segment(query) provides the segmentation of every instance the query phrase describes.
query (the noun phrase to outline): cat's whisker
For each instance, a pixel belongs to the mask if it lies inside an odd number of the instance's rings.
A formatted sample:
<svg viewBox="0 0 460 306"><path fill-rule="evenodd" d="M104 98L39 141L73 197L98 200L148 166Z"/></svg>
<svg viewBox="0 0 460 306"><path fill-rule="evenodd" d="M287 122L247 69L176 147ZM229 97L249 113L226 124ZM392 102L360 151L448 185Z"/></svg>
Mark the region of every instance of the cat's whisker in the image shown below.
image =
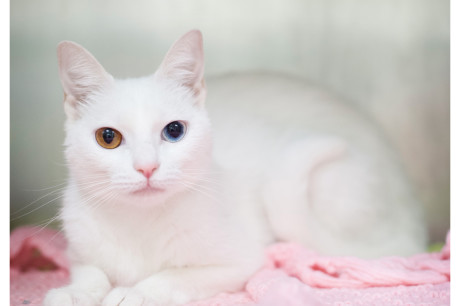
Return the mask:
<svg viewBox="0 0 460 306"><path fill-rule="evenodd" d="M73 188L65 186L52 191L42 196L11 214L11 220L9 221L14 221L24 217L64 197L64 191L68 188ZM85 182L77 187L80 191L89 190L100 185L106 184L110 182L110 180L102 181L98 181L97 180L93 181ZM41 200L49 196L55 195L58 194L58 196L54 197L46 202L26 212L19 215L18 214L35 204Z"/></svg>
<svg viewBox="0 0 460 306"><path fill-rule="evenodd" d="M63 162L65 163L61 163L59 162L53 161L52 163L57 166L64 167L68 167L69 165L69 163Z"/></svg>
<svg viewBox="0 0 460 306"><path fill-rule="evenodd" d="M116 198L117 195L113 193L107 192L105 196L101 199L94 205L87 206L89 207L87 208L91 210L89 211L94 211L99 208L108 203L113 199Z"/></svg>
<svg viewBox="0 0 460 306"><path fill-rule="evenodd" d="M46 219L41 223L35 225L40 228L36 230L36 231L30 234L29 237L32 237L37 235L45 229L53 222L59 218L59 213L56 214L56 215L50 218ZM61 231L60 229L59 231Z"/></svg>
<svg viewBox="0 0 460 306"><path fill-rule="evenodd" d="M63 232L63 229L61 228L59 229L58 229L54 235L48 240L47 244L51 243L57 236Z"/></svg>
<svg viewBox="0 0 460 306"><path fill-rule="evenodd" d="M212 189L209 187L218 188L218 189L224 187L222 184L214 180L192 176L187 175L183 175L182 177L188 180L196 181L195 182L196 184L201 183L209 184L211 186L207 186L203 185L203 187L209 188ZM190 182L191 184L191 181L187 181Z"/></svg>
<svg viewBox="0 0 460 306"><path fill-rule="evenodd" d="M84 202L87 203L94 199L98 199L99 201L108 197L114 196L113 192L112 194L113 188L110 187L102 188L94 192L91 197L86 198L86 200L84 197ZM92 204L88 205L88 207L92 207L97 206L97 202L96 204Z"/></svg>
<svg viewBox="0 0 460 306"><path fill-rule="evenodd" d="M41 188L39 189L25 189L25 191L36 192L38 192L52 189L56 188L61 189L65 189L69 182L69 180L67 180L65 181L60 183L53 186ZM104 176L90 176L87 178L92 178L97 179L102 177ZM43 196L41 197L45 197L53 192L53 191ZM94 182L100 182L100 180L94 180ZM90 184L93 182L84 182ZM38 198L36 201L39 200Z"/></svg>
<svg viewBox="0 0 460 306"><path fill-rule="evenodd" d="M81 183L79 183L74 185L72 184L70 188L74 187L81 190L90 189L93 187L111 183L111 180L102 180L104 181L99 180L95 180L93 181L89 181Z"/></svg>
<svg viewBox="0 0 460 306"><path fill-rule="evenodd" d="M214 200L218 200L217 195L218 197L218 193L214 190L203 188L203 186L198 185L194 184L190 184L190 182L182 182L182 186L183 185L192 190L194 190L200 192L205 195L213 199Z"/></svg>
<svg viewBox="0 0 460 306"><path fill-rule="evenodd" d="M198 192L207 197L218 202L220 202L220 200L215 196L211 194L207 191L200 189L203 186L197 185L193 185L188 182L180 181L180 185L181 184L188 189L191 190Z"/></svg>
<svg viewBox="0 0 460 306"><path fill-rule="evenodd" d="M9 216L14 216L28 208L41 200L47 197L63 191L64 189L65 191L65 187L61 187L63 188L59 188L56 190L54 190L42 196L28 204L14 212ZM15 217L17 218L11 220L15 220L20 217ZM21 216L23 216L22 214Z"/></svg>
<svg viewBox="0 0 460 306"><path fill-rule="evenodd" d="M218 194L219 192L219 190L214 188L215 187L220 187L218 186L210 186L207 184L203 184L200 182L187 181L189 180L185 181L183 181L194 186L199 187L197 188L202 188L203 190L207 190L214 193ZM206 181L205 183L207 183Z"/></svg>
<svg viewBox="0 0 460 306"><path fill-rule="evenodd" d="M102 180L107 181L111 179L107 178L107 175L85 175L85 176L79 179L76 183L78 183L80 184L89 180L98 181Z"/></svg>
<svg viewBox="0 0 460 306"><path fill-rule="evenodd" d="M32 234L30 235L33 236L40 234L39 233L45 229L53 222L59 219L60 217L60 213L58 212L51 218L45 220L48 220L38 225L36 225L40 227L40 229L36 231ZM46 243L47 244L51 243L55 238L59 234L63 232L63 228L59 228L55 233Z"/></svg>
<svg viewBox="0 0 460 306"><path fill-rule="evenodd" d="M90 210L95 209L103 204L109 200L113 199L117 195L111 194L113 193L107 192L112 190L112 188L105 186L107 187L100 188L93 190L88 191L82 195L83 201L79 202L76 204L83 209ZM37 235L46 228L53 222L60 218L60 213L58 213L52 217L47 219L43 222L37 225L40 229L31 234L31 236ZM98 203L94 205L85 205L89 203L94 199L99 196L105 193L104 197ZM63 229L59 229L49 240L48 243L52 241ZM107 182L100 182L101 184Z"/></svg>
<svg viewBox="0 0 460 306"><path fill-rule="evenodd" d="M82 199L82 201L78 203L82 208L95 206L90 204L88 205L86 204L91 203L92 200L96 199L101 196L106 196L107 194L111 195L110 191L114 189L110 187L112 186L102 186L102 187L96 190L92 190L86 193L81 195Z"/></svg>
<svg viewBox="0 0 460 306"><path fill-rule="evenodd" d="M62 194L57 197L50 200L43 204L29 211L11 219L10 221L14 221L19 219L32 213L38 210L55 201L59 199L63 198L64 194Z"/></svg>
<svg viewBox="0 0 460 306"><path fill-rule="evenodd" d="M53 186L43 188L35 189L24 189L24 191L29 192L37 192L53 189L59 187L65 186L68 183L66 182L62 182Z"/></svg>
<svg viewBox="0 0 460 306"><path fill-rule="evenodd" d="M40 223L34 225L41 228L42 228L46 227L54 221L58 219L59 217L59 213L58 213L53 216L53 217L42 220Z"/></svg>
<svg viewBox="0 0 460 306"><path fill-rule="evenodd" d="M182 168L184 169L180 169L184 172L191 173L208 174L221 174L225 172L218 170L208 170L197 168Z"/></svg>
<svg viewBox="0 0 460 306"><path fill-rule="evenodd" d="M81 194L82 201L79 201L77 205L83 209L89 212L89 211L94 210L106 202L116 197L116 194L112 193L114 189L112 185L105 185L100 183L97 189L93 189L89 190L85 193ZM97 201L93 203L96 198Z"/></svg>

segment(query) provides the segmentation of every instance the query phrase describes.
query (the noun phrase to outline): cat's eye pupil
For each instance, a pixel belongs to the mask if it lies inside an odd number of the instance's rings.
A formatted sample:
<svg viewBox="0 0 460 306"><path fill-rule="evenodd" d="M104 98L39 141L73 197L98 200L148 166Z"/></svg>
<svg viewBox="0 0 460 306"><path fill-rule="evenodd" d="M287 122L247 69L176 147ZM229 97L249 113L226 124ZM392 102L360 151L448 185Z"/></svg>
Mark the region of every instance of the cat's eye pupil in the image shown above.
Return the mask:
<svg viewBox="0 0 460 306"><path fill-rule="evenodd" d="M178 122L175 122L168 124L167 129L167 134L173 138L179 138L182 133L183 128L181 124Z"/></svg>
<svg viewBox="0 0 460 306"><path fill-rule="evenodd" d="M105 129L102 134L104 141L108 144L110 144L113 140L115 136L115 132L111 129Z"/></svg>
<svg viewBox="0 0 460 306"><path fill-rule="evenodd" d="M163 135L164 139L170 142L176 142L180 140L181 140L184 135L185 131L185 124L179 121L174 121L165 126L165 127L163 131Z"/></svg>

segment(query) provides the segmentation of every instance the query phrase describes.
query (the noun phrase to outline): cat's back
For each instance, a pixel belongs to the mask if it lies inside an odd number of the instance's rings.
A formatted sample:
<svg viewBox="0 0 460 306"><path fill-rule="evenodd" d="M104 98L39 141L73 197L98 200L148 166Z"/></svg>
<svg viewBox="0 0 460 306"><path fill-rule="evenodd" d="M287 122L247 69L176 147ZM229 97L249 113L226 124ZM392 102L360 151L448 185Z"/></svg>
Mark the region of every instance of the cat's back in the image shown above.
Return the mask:
<svg viewBox="0 0 460 306"><path fill-rule="evenodd" d="M251 73L231 74L207 79L208 89L207 107L213 116L219 116L231 112L249 115L271 123L279 124L300 125L312 127L333 128L333 123L346 123L350 125L362 116L346 102L339 100L324 90L302 79L282 74L261 73Z"/></svg>
<svg viewBox="0 0 460 306"><path fill-rule="evenodd" d="M304 137L324 138L335 137L343 139L351 145L376 156L385 155L384 159L388 158L392 153L382 132L365 114L348 103L305 81L297 78L280 74L264 73L248 73L244 74L234 74L208 79L208 92L207 105L213 126L215 156L224 164L244 164L244 156L252 162L263 161L260 155L261 151L268 157L275 157L285 145Z"/></svg>

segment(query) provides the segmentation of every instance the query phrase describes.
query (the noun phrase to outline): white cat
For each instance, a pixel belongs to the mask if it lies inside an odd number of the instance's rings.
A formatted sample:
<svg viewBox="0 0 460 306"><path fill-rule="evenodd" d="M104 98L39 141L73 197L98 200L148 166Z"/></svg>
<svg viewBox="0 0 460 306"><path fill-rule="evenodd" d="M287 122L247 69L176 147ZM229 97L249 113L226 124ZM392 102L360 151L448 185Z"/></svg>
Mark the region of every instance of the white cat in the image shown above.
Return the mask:
<svg viewBox="0 0 460 306"><path fill-rule="evenodd" d="M61 213L64 231L69 242L69 254L72 264L71 285L49 291L44 305L175 305L209 297L221 292L240 290L246 281L263 263L263 249L269 243L278 240L299 242L322 253L367 256L409 254L424 250L425 235L418 205L388 149L370 124L342 104L296 80L268 75L228 76L212 81L208 107L211 111L212 125L205 108L206 89L203 77L204 68L201 32L195 30L184 35L173 45L156 73L144 78L118 80L109 75L90 53L73 42L62 42L58 48L60 75L65 94L66 127L65 152L69 164L70 178Z"/></svg>

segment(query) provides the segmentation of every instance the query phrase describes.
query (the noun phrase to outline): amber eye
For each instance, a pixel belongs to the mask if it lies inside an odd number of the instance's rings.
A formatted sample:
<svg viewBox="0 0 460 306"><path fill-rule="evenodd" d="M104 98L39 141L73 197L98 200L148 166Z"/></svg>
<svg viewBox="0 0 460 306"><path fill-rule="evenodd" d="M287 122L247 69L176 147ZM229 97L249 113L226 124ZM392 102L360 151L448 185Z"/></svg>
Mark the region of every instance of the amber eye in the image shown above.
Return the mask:
<svg viewBox="0 0 460 306"><path fill-rule="evenodd" d="M121 133L114 129L105 127L97 130L95 135L97 140L98 144L104 148L108 149L112 149L117 148L120 144L122 140L122 136Z"/></svg>

